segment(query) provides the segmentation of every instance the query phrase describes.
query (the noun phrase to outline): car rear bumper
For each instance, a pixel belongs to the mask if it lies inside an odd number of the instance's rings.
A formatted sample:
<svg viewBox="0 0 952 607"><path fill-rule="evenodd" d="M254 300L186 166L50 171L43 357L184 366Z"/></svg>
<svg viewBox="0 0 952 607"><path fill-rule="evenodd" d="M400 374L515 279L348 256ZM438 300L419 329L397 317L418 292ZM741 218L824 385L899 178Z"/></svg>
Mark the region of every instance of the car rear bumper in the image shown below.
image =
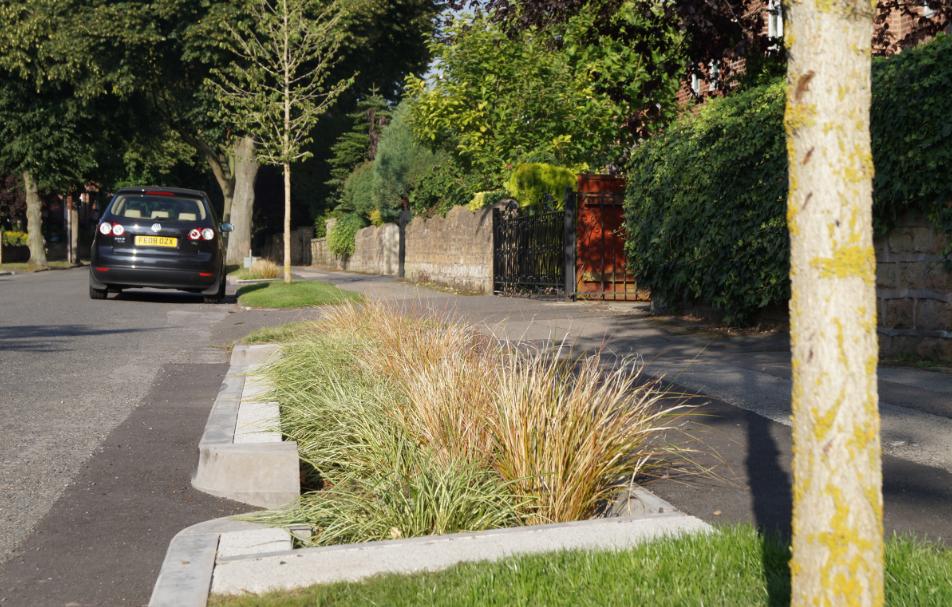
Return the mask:
<svg viewBox="0 0 952 607"><path fill-rule="evenodd" d="M106 266L93 264L90 268L90 285L97 289L105 289L109 287L140 287L178 289L213 293L217 291L219 284L220 273L212 270L149 268L110 265Z"/></svg>

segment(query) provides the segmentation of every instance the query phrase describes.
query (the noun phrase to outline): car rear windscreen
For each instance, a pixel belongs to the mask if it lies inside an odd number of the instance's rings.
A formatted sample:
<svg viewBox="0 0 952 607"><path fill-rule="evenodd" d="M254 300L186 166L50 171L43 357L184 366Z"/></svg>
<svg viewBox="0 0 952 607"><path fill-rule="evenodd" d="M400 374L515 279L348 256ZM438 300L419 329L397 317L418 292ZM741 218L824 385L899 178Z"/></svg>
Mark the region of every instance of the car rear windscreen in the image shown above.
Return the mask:
<svg viewBox="0 0 952 607"><path fill-rule="evenodd" d="M119 196L113 201L108 214L115 218L190 222L204 221L208 215L203 200L193 198L129 194Z"/></svg>

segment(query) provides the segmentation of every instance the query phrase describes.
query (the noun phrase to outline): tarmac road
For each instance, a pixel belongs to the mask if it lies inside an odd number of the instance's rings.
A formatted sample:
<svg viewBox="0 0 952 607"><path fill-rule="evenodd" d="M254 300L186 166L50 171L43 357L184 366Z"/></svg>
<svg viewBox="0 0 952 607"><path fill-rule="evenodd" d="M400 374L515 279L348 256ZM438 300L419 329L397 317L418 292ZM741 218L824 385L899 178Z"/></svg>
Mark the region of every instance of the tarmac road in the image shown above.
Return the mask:
<svg viewBox="0 0 952 607"><path fill-rule="evenodd" d="M250 509L194 491L188 483L197 458L197 442L225 371L230 343L255 327L313 313L242 312L232 303L210 305L186 293L149 290L131 291L106 301L92 301L87 296L87 268L20 275L0 280L0 605L96 605L145 604L170 538L191 523Z"/></svg>

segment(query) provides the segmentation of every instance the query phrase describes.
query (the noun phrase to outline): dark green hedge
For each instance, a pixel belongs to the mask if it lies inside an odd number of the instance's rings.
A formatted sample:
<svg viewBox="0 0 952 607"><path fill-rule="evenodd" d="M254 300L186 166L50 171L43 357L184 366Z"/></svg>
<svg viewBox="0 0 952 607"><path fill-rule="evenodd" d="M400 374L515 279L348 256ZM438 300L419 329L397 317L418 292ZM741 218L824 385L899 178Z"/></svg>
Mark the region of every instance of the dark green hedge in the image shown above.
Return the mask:
<svg viewBox="0 0 952 607"><path fill-rule="evenodd" d="M633 151L626 202L627 254L640 283L650 287L654 297L669 305L708 305L721 314L727 323L746 323L760 310L784 302L789 296L788 268L789 246L785 220L787 173L783 125L784 87L780 82L743 91L706 103L697 113L682 116L661 136L654 137ZM875 208L877 227L881 232L905 209L923 209L942 229L952 230L952 156L952 36L941 36L933 42L873 64L872 140L876 167Z"/></svg>

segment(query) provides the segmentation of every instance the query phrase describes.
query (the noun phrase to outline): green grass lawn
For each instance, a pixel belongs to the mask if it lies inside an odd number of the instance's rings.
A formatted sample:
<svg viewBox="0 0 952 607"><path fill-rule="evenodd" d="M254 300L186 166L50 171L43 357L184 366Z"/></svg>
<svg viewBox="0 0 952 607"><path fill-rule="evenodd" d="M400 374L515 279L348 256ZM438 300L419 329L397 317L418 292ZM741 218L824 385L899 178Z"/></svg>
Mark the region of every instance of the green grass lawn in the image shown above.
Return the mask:
<svg viewBox="0 0 952 607"><path fill-rule="evenodd" d="M266 327L256 330L246 336L242 339L242 343L247 344L283 344L293 341L310 332L317 330L318 324L314 321L299 321L281 325Z"/></svg>
<svg viewBox="0 0 952 607"><path fill-rule="evenodd" d="M257 277L253 276L249 269L244 268L241 268L228 272L228 274L232 278L238 280L247 280Z"/></svg>
<svg viewBox="0 0 952 607"><path fill-rule="evenodd" d="M264 607L385 605L390 607L417 606L507 606L511 605L568 606L727 606L788 606L790 590L787 547L778 541L765 541L749 527L723 528L720 533L653 542L620 552L597 552L577 551L519 557L493 563L464 564L444 571L408 576L378 576L363 582L316 586L303 590L237 598L212 597L210 605L221 607ZM931 544L894 538L887 547L886 604L892 607L952 605L952 551Z"/></svg>
<svg viewBox="0 0 952 607"><path fill-rule="evenodd" d="M260 308L286 308L309 307L338 304L353 301L361 301L363 297L358 294L340 289L333 285L318 281L296 281L289 284L282 282L275 282L259 284L253 284L242 287L238 292L238 300L241 305Z"/></svg>
<svg viewBox="0 0 952 607"><path fill-rule="evenodd" d="M0 271L27 272L33 272L37 270L27 262L21 263L6 263L0 264ZM49 269L67 269L73 267L77 267L65 261L52 261L48 263Z"/></svg>

